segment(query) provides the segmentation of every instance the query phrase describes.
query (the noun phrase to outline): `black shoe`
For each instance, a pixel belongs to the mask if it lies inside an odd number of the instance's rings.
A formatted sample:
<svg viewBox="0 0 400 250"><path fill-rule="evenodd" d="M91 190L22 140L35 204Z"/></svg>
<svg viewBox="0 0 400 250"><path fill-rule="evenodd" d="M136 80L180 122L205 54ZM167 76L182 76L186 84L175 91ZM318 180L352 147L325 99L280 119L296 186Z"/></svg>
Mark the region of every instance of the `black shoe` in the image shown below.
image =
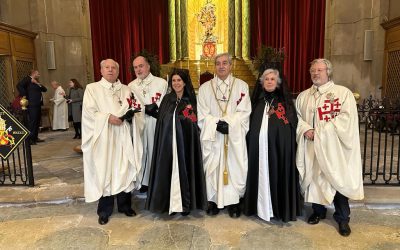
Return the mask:
<svg viewBox="0 0 400 250"><path fill-rule="evenodd" d="M313 213L308 219L308 224L313 224L311 225L318 224L321 219L325 219L326 218L326 214L320 215L319 215L315 213Z"/></svg>
<svg viewBox="0 0 400 250"><path fill-rule="evenodd" d="M148 186L142 185L140 189L139 190L140 193L146 193L148 190Z"/></svg>
<svg viewBox="0 0 400 250"><path fill-rule="evenodd" d="M182 217L183 216L186 216L190 214L190 211L186 211L188 212L181 212Z"/></svg>
<svg viewBox="0 0 400 250"><path fill-rule="evenodd" d="M339 234L345 237L349 236L351 232L351 230L349 226L348 222L340 222L339 225Z"/></svg>
<svg viewBox="0 0 400 250"><path fill-rule="evenodd" d="M37 144L34 140L30 140L29 143L31 145L37 145Z"/></svg>
<svg viewBox="0 0 400 250"><path fill-rule="evenodd" d="M72 138L74 139L77 139L78 138L78 134L74 134L76 135Z"/></svg>
<svg viewBox="0 0 400 250"><path fill-rule="evenodd" d="M214 202L209 202L208 205L207 214L211 216L216 215L219 213L219 210L217 206Z"/></svg>
<svg viewBox="0 0 400 250"><path fill-rule="evenodd" d="M178 213L175 212L171 212L173 213L169 214L169 216L174 216Z"/></svg>
<svg viewBox="0 0 400 250"><path fill-rule="evenodd" d="M43 139L37 138L36 141L37 143L44 142L46 141Z"/></svg>
<svg viewBox="0 0 400 250"><path fill-rule="evenodd" d="M228 212L230 217L232 218L236 218L240 217L241 213L240 209L238 204L236 204L228 206Z"/></svg>
<svg viewBox="0 0 400 250"><path fill-rule="evenodd" d="M99 215L98 222L100 225L104 225L108 223L109 219L109 217L105 215Z"/></svg>
<svg viewBox="0 0 400 250"><path fill-rule="evenodd" d="M126 210L118 210L119 213L124 213L126 216L131 217L135 216L136 214L136 212L132 209L130 208Z"/></svg>

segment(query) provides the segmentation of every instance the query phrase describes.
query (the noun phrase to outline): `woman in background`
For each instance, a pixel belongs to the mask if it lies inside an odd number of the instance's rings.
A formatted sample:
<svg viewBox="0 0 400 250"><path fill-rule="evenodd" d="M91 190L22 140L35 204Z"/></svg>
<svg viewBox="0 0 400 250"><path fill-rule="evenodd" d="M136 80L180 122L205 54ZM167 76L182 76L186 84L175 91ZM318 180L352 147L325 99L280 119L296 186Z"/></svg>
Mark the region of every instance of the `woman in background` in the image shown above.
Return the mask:
<svg viewBox="0 0 400 250"><path fill-rule="evenodd" d="M82 106L82 102L84 93L83 88L79 82L75 79L70 79L69 84L70 90L69 94L67 98L67 102L69 105L69 114L70 118L72 116L73 125L75 130L75 135L72 139L81 139L81 126Z"/></svg>

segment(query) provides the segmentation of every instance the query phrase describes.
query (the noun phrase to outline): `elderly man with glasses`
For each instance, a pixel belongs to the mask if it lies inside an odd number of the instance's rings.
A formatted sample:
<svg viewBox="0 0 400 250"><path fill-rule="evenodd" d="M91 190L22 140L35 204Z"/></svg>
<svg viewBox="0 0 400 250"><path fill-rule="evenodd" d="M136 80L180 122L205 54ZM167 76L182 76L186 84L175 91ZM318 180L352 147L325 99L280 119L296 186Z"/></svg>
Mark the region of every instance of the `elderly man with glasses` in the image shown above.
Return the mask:
<svg viewBox="0 0 400 250"><path fill-rule="evenodd" d="M308 220L308 224L318 224L320 220L325 218L327 210L324 205L334 203L335 211L333 216L339 226L339 233L343 236L348 236L351 232L349 225L349 219L350 211L348 199L359 200L364 198L362 176L360 146L357 109L355 99L351 91L345 87L335 84L332 80L332 64L326 59L315 59L311 64L310 72L313 85L299 95L296 101L296 107L299 120L297 130L297 141L298 145L296 161L300 176L301 187L304 194L305 202L312 202L313 213Z"/></svg>

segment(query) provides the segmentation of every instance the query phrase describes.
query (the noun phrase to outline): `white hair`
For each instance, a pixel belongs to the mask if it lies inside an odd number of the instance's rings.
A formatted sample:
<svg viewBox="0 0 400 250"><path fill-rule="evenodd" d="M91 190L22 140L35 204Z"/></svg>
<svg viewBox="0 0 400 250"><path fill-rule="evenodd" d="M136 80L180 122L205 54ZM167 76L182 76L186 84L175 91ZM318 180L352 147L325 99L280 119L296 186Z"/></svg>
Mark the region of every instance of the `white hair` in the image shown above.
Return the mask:
<svg viewBox="0 0 400 250"><path fill-rule="evenodd" d="M107 60L111 60L115 65L118 71L119 69L119 65L115 60L111 59L105 59L101 61L100 64L101 68L103 68L105 63Z"/></svg>
<svg viewBox="0 0 400 250"><path fill-rule="evenodd" d="M310 68L310 70L312 66L317 63L324 63L326 65L327 69L327 73L329 80L332 78L333 74L333 69L332 64L328 59L322 58L317 58L319 59L315 59L309 64L311 64Z"/></svg>
<svg viewBox="0 0 400 250"><path fill-rule="evenodd" d="M263 85L266 77L268 74L273 73L277 76L277 82L278 86L280 85L282 81L279 74L279 71L275 69L266 69L261 76L259 80L260 80L260 84Z"/></svg>
<svg viewBox="0 0 400 250"><path fill-rule="evenodd" d="M217 54L214 61L215 65L217 63L217 59L221 57L226 56L228 57L228 61L231 66L232 64L232 60L233 60L231 55L227 52L222 53L218 54Z"/></svg>

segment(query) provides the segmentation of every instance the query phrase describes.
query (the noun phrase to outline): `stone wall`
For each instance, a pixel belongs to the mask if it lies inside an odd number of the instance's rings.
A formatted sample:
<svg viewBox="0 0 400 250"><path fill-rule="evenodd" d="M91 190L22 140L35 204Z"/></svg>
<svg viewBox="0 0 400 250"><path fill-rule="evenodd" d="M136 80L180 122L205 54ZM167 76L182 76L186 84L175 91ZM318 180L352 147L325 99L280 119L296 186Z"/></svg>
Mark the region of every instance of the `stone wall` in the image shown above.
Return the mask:
<svg viewBox="0 0 400 250"><path fill-rule="evenodd" d="M2 0L0 3L0 21L8 24L34 32L38 34L35 43L37 66L41 74L41 82L50 88L50 80L58 80L66 90L68 88L67 84L70 78L76 78L84 85L93 81L93 70L90 25L89 5L87 0ZM45 41L54 41L55 49L55 53L56 69L47 70L47 54L45 45ZM54 91L50 90L46 95L46 99L50 99Z"/></svg>
<svg viewBox="0 0 400 250"><path fill-rule="evenodd" d="M334 79L336 83L346 86L354 92L360 93L362 99L371 94L379 98L381 97L382 76L385 40L385 30L382 28L381 23L400 16L400 1L396 0L327 0L325 44L325 56L332 61L334 69ZM372 60L364 60L364 34L365 30L373 30Z"/></svg>

